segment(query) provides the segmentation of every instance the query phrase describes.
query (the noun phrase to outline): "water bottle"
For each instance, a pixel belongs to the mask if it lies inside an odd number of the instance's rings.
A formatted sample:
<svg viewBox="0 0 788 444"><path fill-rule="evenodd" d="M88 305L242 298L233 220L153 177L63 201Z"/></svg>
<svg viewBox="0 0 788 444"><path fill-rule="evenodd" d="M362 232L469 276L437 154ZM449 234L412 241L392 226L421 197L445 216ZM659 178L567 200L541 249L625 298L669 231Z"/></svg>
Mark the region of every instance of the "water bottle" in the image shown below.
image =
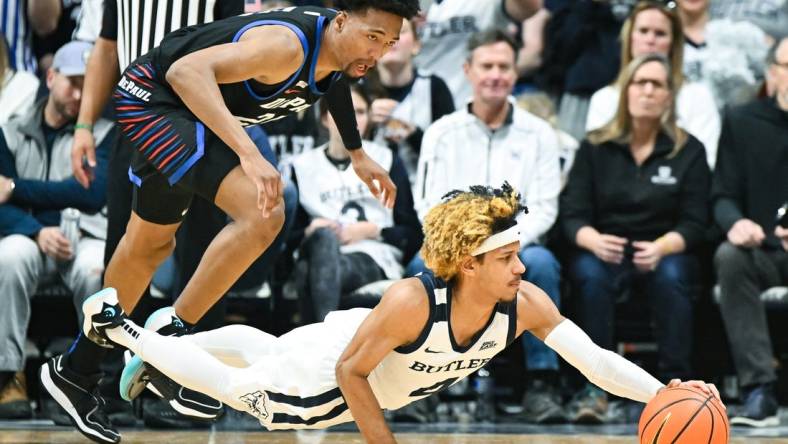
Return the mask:
<svg viewBox="0 0 788 444"><path fill-rule="evenodd" d="M494 380L490 372L487 369L483 368L477 371L474 383L474 386L477 398L477 408L476 412L478 421L494 421L495 416L494 387Z"/></svg>
<svg viewBox="0 0 788 444"><path fill-rule="evenodd" d="M68 260L63 262L69 263L73 260L81 234L79 226L79 222L81 214L80 211L74 208L67 208L62 211L61 216L60 229L71 245L72 257Z"/></svg>

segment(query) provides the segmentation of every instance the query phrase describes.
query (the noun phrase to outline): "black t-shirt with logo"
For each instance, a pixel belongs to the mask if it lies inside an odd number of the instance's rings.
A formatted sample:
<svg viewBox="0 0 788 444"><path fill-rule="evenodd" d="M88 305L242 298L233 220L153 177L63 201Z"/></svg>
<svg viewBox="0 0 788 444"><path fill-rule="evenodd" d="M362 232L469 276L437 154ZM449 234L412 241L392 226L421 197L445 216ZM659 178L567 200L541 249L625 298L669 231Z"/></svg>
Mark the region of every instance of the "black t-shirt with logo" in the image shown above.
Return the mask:
<svg viewBox="0 0 788 444"><path fill-rule="evenodd" d="M661 133L657 138L652 154L640 165L635 162L628 145L609 141L595 146L585 139L579 148L560 202L560 219L564 233L570 241L574 242L577 231L584 226L591 226L601 233L624 237L632 241L646 240L652 241L670 231L676 231L684 237L687 247L691 248L702 241L709 222L709 199L711 176L703 146L699 141L690 135L682 148L676 154L673 139Z"/></svg>

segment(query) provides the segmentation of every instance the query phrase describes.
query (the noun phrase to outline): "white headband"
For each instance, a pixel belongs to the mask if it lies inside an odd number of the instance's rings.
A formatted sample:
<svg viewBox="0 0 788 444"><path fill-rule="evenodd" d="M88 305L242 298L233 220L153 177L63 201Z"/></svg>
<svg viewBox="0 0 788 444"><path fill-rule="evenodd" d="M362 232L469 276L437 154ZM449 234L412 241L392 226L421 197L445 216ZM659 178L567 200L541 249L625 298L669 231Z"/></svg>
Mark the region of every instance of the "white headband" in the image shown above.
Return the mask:
<svg viewBox="0 0 788 444"><path fill-rule="evenodd" d="M486 239L482 244L471 253L472 256L477 256L509 244L520 240L519 224L515 224L515 225L506 230L495 234Z"/></svg>

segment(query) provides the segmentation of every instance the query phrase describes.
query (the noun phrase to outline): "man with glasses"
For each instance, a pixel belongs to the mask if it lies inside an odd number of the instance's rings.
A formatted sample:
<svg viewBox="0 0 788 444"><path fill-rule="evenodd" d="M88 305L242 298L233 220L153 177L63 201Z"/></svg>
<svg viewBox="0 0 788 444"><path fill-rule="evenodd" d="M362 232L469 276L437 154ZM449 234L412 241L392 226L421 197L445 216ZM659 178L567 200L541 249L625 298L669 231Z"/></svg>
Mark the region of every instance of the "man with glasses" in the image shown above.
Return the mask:
<svg viewBox="0 0 788 444"><path fill-rule="evenodd" d="M764 305L760 298L761 291L774 286L788 284L788 254L785 249L786 232L776 225L775 213L788 198L788 74L788 38L782 38L769 52L767 78L770 97L731 109L724 118L719 146L719 156L712 186L713 217L728 238L718 249L714 258L721 298L721 310L742 392L742 409L730 410L731 424L758 427L778 425L779 421L775 386L777 379Z"/></svg>

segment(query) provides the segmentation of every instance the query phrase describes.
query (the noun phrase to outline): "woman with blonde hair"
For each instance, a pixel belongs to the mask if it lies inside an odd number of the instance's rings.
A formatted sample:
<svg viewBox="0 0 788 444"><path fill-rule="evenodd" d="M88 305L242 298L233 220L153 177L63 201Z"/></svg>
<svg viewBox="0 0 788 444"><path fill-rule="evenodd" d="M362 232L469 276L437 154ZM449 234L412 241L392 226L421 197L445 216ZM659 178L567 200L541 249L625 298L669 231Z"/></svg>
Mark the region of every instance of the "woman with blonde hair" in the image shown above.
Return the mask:
<svg viewBox="0 0 788 444"><path fill-rule="evenodd" d="M634 58L651 53L661 54L669 59L671 68L670 76L676 92L675 105L678 125L701 141L706 151L707 162L712 169L716 159L717 143L720 131L720 119L714 98L709 88L703 83L686 81L683 74L683 54L684 46L681 20L675 10L659 2L649 0L640 2L625 22L620 32L621 48L621 68L618 78ZM605 125L616 113L620 92L622 88L620 82L616 82L599 90L592 96L586 122L586 130L592 131Z"/></svg>
<svg viewBox="0 0 788 444"><path fill-rule="evenodd" d="M569 261L569 274L578 302L578 324L602 347L612 349L614 345L614 306L620 294L645 295L656 327L655 334L658 345L659 376L667 378L689 376L692 329L693 289L698 280L698 260L691 251L703 241L705 228L708 223L708 202L710 174L702 144L678 125L674 111L676 87L669 60L658 53L635 58L623 69L617 82L622 92L618 98L616 114L608 124L592 133L580 146L560 203L560 222L566 237L576 247ZM604 422L607 405L605 393L588 386L576 396L569 409L570 417L579 422Z"/></svg>

